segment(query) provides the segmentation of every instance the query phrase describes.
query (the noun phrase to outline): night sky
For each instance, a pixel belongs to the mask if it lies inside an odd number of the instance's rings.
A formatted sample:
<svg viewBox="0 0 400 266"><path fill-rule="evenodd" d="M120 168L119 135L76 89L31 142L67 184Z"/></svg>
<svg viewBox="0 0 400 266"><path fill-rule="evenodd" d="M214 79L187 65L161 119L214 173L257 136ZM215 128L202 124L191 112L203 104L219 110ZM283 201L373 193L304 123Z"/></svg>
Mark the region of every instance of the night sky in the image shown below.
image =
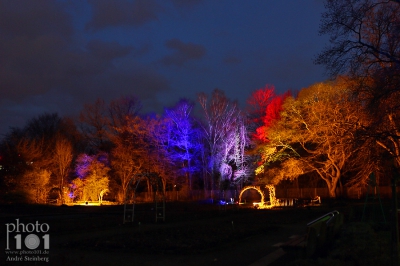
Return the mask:
<svg viewBox="0 0 400 266"><path fill-rule="evenodd" d="M251 92L268 84L274 85L279 94L289 89L298 90L326 79L323 67L314 65L312 60L328 42L327 37L318 36L320 18L324 8L322 0L137 0L58 0L0 0L0 138L12 127L22 127L29 119L41 114L57 112L61 116L78 114L85 103L92 103L98 98L110 101L124 95L135 95L143 102L143 112L162 112L164 106L171 106L183 97L195 100L199 92L209 93L216 88L223 90L230 99L239 101L243 107Z"/></svg>

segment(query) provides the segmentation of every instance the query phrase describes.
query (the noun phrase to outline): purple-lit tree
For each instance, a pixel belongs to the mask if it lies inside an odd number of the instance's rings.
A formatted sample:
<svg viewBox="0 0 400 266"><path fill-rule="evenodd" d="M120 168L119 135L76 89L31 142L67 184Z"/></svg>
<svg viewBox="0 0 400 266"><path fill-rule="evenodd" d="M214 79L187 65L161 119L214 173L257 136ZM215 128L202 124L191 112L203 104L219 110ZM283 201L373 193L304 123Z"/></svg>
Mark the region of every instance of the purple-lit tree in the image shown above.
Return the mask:
<svg viewBox="0 0 400 266"><path fill-rule="evenodd" d="M246 118L242 114L237 117L237 124L235 132L235 143L232 158L235 166L235 170L233 174L233 180L236 184L240 182L245 182L249 176L253 171L250 161L250 156L246 155L245 150L248 146L250 142L248 133L246 125Z"/></svg>
<svg viewBox="0 0 400 266"><path fill-rule="evenodd" d="M105 153L99 153L99 154L91 156L84 154L79 155L76 161L76 173L78 177L82 182L78 180L73 180L72 184L73 184L75 190L82 192L81 199L85 201L90 200L94 201L98 200L101 204L101 202L104 192L108 191L109 185L109 180L108 173L110 169L108 166L108 155ZM78 187L79 185L84 187Z"/></svg>
<svg viewBox="0 0 400 266"><path fill-rule="evenodd" d="M211 187L214 188L214 180L215 178L220 189L222 181L238 181L247 177L244 152L244 148L247 142L247 134L243 117L235 102L231 102L222 91L217 89L213 91L210 101L208 101L208 97L203 93L199 95L199 101L202 107L204 116L203 132L209 155L204 158L207 162L209 173L211 176Z"/></svg>
<svg viewBox="0 0 400 266"><path fill-rule="evenodd" d="M169 119L168 130L169 135L168 144L169 149L172 160L174 161L180 170L186 177L187 184L190 190L192 189L192 176L194 172L199 171L199 163L198 158L200 147L200 132L195 126L195 122L191 116L191 112L193 108L194 104L185 99L181 99L174 107L165 109L165 117Z"/></svg>

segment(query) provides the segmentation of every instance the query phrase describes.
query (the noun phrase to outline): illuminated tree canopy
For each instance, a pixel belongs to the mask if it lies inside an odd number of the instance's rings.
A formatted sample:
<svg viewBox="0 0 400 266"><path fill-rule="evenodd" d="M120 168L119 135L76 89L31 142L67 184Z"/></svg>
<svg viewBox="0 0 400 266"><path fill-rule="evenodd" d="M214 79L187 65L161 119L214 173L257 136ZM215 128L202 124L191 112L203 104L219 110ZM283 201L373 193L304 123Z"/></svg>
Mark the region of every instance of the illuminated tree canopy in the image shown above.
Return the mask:
<svg viewBox="0 0 400 266"><path fill-rule="evenodd" d="M325 181L331 197L336 197L336 190L340 183L343 174L347 171L354 170L350 165L350 160L357 160L356 156L361 148L356 145L356 134L360 125L358 108L356 104L350 100L350 95L346 87L339 83L321 83L302 90L297 98L289 97L284 103L280 120L268 128L268 142L260 148L263 164L257 171L261 172L266 170L271 162L282 161L280 174L274 173L271 183L276 183L280 179L291 179L304 173L315 172Z"/></svg>
<svg viewBox="0 0 400 266"><path fill-rule="evenodd" d="M392 168L400 169L400 148L399 135L400 129L399 120L400 110L399 106L400 96L399 90L400 82L400 1L373 1L367 0L353 1L341 0L337 1L330 0L326 2L326 10L323 14L319 33L330 36L330 42L316 58L316 63L324 65L334 78L339 74L343 74L349 77L349 88L355 96L354 100L362 104L364 113L368 114L364 120L364 126L359 135L366 142L370 144L370 149L376 152L368 154L368 158L374 158L373 163L390 177L393 170L388 169L383 161L391 161ZM396 182L396 178L392 178L392 182Z"/></svg>
<svg viewBox="0 0 400 266"><path fill-rule="evenodd" d="M108 166L108 157L106 153L102 153L92 156L85 154L81 154L77 159L76 167L77 179L80 179L72 182L75 190L82 192L79 196L80 200L87 201L98 201L101 203L102 198L105 192L107 192L109 188L109 173L110 169Z"/></svg>
<svg viewBox="0 0 400 266"><path fill-rule="evenodd" d="M31 119L21 128L12 128L0 143L0 189L5 195L9 193L28 202L44 203L57 190L59 202L65 203L66 188L73 199L102 201L107 190L112 200L122 202L130 179L140 173L152 172L160 176L166 189L191 193L200 189L207 191L233 189L249 185L290 183L305 178L316 180L328 189L331 197L336 197L344 186L361 188L367 184L366 179L372 171L383 173L397 183L394 173L400 169L400 1L372 0L326 0L319 33L330 37L329 42L315 58L315 63L324 65L331 76L330 80L304 88L294 95L288 92L278 96L272 84L251 92L246 107L242 108L236 101L228 98L223 90L216 89L210 94L199 92L196 103L183 98L165 109L163 114L142 113L142 101L133 94L122 96L110 102L100 98L85 104L78 117L74 118L45 113ZM142 188L151 193L151 185Z"/></svg>
<svg viewBox="0 0 400 266"><path fill-rule="evenodd" d="M200 172L200 142L201 134L198 127L196 127L195 122L191 114L194 104L185 99L178 102L174 107L165 109L165 115L169 122L168 125L168 147L171 157L175 164L180 170L181 173L187 177L188 187L192 190L192 175L196 172Z"/></svg>
<svg viewBox="0 0 400 266"><path fill-rule="evenodd" d="M215 89L209 100L206 94L200 94L198 98L203 112L204 119L202 125L204 137L207 146L208 154L205 158L208 172L211 182L211 188L214 188L215 180L218 188L221 188L223 182L238 181L247 177L247 173L248 167L246 162L246 158L244 154L244 148L247 144L248 138L244 124L245 120L241 112L238 107L236 102L231 102L222 91Z"/></svg>

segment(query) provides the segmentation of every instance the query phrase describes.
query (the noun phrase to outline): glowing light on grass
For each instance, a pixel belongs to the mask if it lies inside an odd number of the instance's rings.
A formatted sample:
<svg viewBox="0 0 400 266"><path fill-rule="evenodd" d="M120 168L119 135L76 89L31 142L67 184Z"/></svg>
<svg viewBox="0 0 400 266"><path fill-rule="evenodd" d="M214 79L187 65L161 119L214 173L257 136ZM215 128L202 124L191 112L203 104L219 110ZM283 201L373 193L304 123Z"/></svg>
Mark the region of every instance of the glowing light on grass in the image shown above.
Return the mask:
<svg viewBox="0 0 400 266"><path fill-rule="evenodd" d="M98 202L94 202L86 201L87 202L83 201L79 201L74 205L87 206L98 206L102 205Z"/></svg>

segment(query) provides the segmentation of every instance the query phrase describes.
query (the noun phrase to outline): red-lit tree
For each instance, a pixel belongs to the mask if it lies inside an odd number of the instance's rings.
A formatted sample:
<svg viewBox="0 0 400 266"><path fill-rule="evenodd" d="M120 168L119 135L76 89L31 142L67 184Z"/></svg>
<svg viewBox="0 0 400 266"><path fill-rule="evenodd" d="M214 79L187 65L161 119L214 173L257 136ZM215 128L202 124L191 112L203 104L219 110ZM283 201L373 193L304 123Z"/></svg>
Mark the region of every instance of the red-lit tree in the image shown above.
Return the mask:
<svg viewBox="0 0 400 266"><path fill-rule="evenodd" d="M265 88L259 89L253 92L250 96L247 101L246 109L248 118L247 121L247 127L251 138L253 142L258 142L258 136L257 129L263 126L263 119L265 116L267 107L271 103L272 99L276 96L275 91L275 87L272 85L266 85Z"/></svg>
<svg viewBox="0 0 400 266"><path fill-rule="evenodd" d="M265 116L265 112L268 106L276 95L275 94L275 89L273 85L266 85L264 89L259 89L253 92L247 101L248 110L247 110L250 120L251 124L253 124L253 127L257 128L263 125L263 117Z"/></svg>
<svg viewBox="0 0 400 266"><path fill-rule="evenodd" d="M266 107L263 116L261 117L262 123L262 125L256 129L256 132L254 136L256 139L262 142L267 142L268 140L268 130L274 122L279 120L280 118L280 113L283 109L282 105L286 98L290 96L291 95L290 91L289 91L282 95L274 96Z"/></svg>

